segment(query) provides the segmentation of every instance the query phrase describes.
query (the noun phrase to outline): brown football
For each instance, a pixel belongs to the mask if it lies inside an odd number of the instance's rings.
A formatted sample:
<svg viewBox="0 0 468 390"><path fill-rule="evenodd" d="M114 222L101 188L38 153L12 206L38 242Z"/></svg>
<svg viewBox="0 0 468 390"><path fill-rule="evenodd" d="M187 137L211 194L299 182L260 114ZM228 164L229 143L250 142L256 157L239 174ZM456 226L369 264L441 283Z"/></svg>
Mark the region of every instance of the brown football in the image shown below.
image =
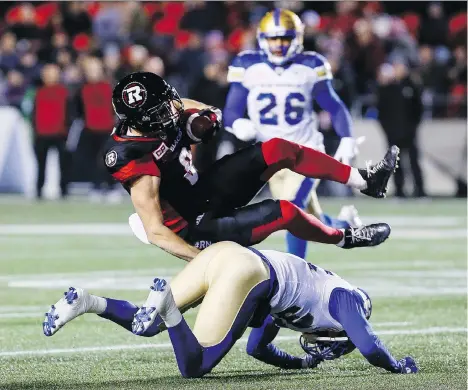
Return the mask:
<svg viewBox="0 0 468 390"><path fill-rule="evenodd" d="M191 128L192 134L196 137L201 139L207 130L211 129L213 125L213 124L209 118L205 116L197 116L199 117L195 117L191 123Z"/></svg>

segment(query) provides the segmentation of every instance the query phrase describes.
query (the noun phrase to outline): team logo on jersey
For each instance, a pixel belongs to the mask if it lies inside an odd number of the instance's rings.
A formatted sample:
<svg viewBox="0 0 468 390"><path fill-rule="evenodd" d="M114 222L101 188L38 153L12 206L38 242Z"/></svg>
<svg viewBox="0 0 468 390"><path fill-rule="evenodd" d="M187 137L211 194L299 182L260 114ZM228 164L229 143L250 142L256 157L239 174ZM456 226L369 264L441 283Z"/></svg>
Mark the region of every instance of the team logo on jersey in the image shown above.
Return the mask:
<svg viewBox="0 0 468 390"><path fill-rule="evenodd" d="M163 141L160 146L153 152L154 157L158 160L162 158L163 156L169 149L165 143Z"/></svg>
<svg viewBox="0 0 468 390"><path fill-rule="evenodd" d="M112 167L116 164L117 160L117 153L113 150L112 150L106 154L105 158L105 162L106 166L111 167Z"/></svg>
<svg viewBox="0 0 468 390"><path fill-rule="evenodd" d="M125 86L122 92L122 99L126 105L132 108L139 106L145 103L147 96L147 91L141 83L137 82L131 82Z"/></svg>

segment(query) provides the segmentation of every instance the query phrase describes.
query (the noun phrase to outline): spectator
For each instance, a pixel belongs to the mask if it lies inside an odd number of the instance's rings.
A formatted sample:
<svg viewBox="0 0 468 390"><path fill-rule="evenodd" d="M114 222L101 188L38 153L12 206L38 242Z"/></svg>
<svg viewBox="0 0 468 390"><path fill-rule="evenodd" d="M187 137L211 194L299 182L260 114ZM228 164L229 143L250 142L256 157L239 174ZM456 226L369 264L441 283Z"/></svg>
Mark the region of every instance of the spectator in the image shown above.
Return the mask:
<svg viewBox="0 0 468 390"><path fill-rule="evenodd" d="M102 2L101 7L96 16L94 17L92 30L94 35L102 47L104 47L109 43L116 43L121 44L123 40L121 33L123 24L122 5L115 2Z"/></svg>
<svg viewBox="0 0 468 390"><path fill-rule="evenodd" d="M149 56L148 50L145 46L141 45L131 45L129 52L129 61L128 59L129 66L128 73L132 72L141 71L143 67L148 59L148 54Z"/></svg>
<svg viewBox="0 0 468 390"><path fill-rule="evenodd" d="M46 64L42 70L42 81L43 85L38 89L35 96L32 120L32 125L35 137L34 144L34 148L38 165L38 170L36 186L36 195L38 199L42 199L42 189L44 184L47 153L50 148L54 147L58 150L61 176L60 182L61 196L66 197L68 193L69 169L69 157L65 147L70 118L68 106L69 100L69 94L66 87L60 83L60 70L58 66L54 64Z"/></svg>
<svg viewBox="0 0 468 390"><path fill-rule="evenodd" d="M26 90L26 84L22 73L13 69L7 72L7 81L5 89L5 97L8 103L8 105L13 106L19 109L21 108L21 103L25 94Z"/></svg>
<svg viewBox="0 0 468 390"><path fill-rule="evenodd" d="M453 59L448 72L448 77L452 86L458 84L467 85L467 54L465 46L459 45L454 49L453 54Z"/></svg>
<svg viewBox="0 0 468 390"><path fill-rule="evenodd" d="M92 29L92 24L89 15L86 10L86 3L78 1L72 1L74 2L65 3L65 11L63 14L63 27L67 34L71 38L80 33L84 33L89 34Z"/></svg>
<svg viewBox="0 0 468 390"><path fill-rule="evenodd" d="M145 63L143 69L143 71L148 72L150 72L158 75L162 77L164 77L165 73L165 68L163 60L159 57L150 57Z"/></svg>
<svg viewBox="0 0 468 390"><path fill-rule="evenodd" d="M151 27L149 18L143 9L141 3L136 1L132 1L125 4L125 34L129 37L131 41L142 44L146 43L151 33Z"/></svg>
<svg viewBox="0 0 468 390"><path fill-rule="evenodd" d="M378 78L379 85L378 90L378 119L387 137L389 145L397 144L401 150L400 167L394 175L397 197L405 197L404 184L406 176L404 158L408 155L412 172L414 186L413 195L417 197L425 196L422 173L419 164L419 149L416 141L417 133L422 114L422 107L420 87L410 76L408 66L403 62L398 62L393 65L385 64L380 67Z"/></svg>
<svg viewBox="0 0 468 390"><path fill-rule="evenodd" d="M27 84L32 85L36 85L40 79L40 73L41 67L38 61L37 56L35 52L30 51L23 54L20 58L20 63L19 68L23 75Z"/></svg>
<svg viewBox="0 0 468 390"><path fill-rule="evenodd" d="M444 14L442 3L438 2L433 2L428 5L426 18L422 22L420 37L420 42L432 46L447 45L448 27L448 23L447 19Z"/></svg>
<svg viewBox="0 0 468 390"><path fill-rule="evenodd" d="M114 125L114 114L112 106L112 87L111 83L104 79L103 63L97 57L89 57L83 60L83 66L86 80L83 86L77 95L76 102L79 117L83 118L84 126L80 141L81 146L80 148L86 156L86 160L94 166L94 174L92 179L93 189L90 194L90 200L99 200L104 190L112 189L114 182L112 178L107 172L103 163L101 151L111 132Z"/></svg>
<svg viewBox="0 0 468 390"><path fill-rule="evenodd" d="M17 42L16 37L12 32L7 32L1 37L0 46L0 68L5 74L9 70L18 67L19 59L16 52L16 44Z"/></svg>
<svg viewBox="0 0 468 390"><path fill-rule="evenodd" d="M364 19L360 19L355 23L353 33L347 45L347 58L353 67L356 73L356 79L357 89L360 94L365 94L371 92L374 88L374 82L378 68L383 62L385 58L385 54L383 45L374 34L372 30L372 26L370 22Z"/></svg>
<svg viewBox="0 0 468 390"><path fill-rule="evenodd" d="M41 38L41 34L36 24L35 15L35 7L28 3L26 3L21 6L20 21L12 25L11 30L16 36L18 40L25 39L33 40L37 40Z"/></svg>

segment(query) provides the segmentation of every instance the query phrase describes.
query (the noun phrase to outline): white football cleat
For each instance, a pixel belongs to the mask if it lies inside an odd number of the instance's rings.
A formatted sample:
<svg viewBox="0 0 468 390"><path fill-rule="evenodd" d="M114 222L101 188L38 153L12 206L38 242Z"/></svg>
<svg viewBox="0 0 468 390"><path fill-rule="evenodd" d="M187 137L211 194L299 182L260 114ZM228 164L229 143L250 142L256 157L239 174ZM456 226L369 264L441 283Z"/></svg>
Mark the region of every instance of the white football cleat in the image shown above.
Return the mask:
<svg viewBox="0 0 468 390"><path fill-rule="evenodd" d="M173 311L179 312L178 310L169 285L164 279L155 278L153 284L150 288L150 292L147 299L141 308L135 313L133 322L132 323L132 332L137 335L143 334L154 322L159 313L164 321Z"/></svg>
<svg viewBox="0 0 468 390"><path fill-rule="evenodd" d="M93 302L89 293L81 288L70 287L68 291L64 292L64 296L54 305L52 305L48 312L45 314L45 318L43 324L43 331L45 336L52 336L67 323L79 316L87 312Z"/></svg>
<svg viewBox="0 0 468 390"><path fill-rule="evenodd" d="M337 219L345 221L353 228L360 228L364 226L363 222L362 221L359 216L358 212L355 206L353 205L348 205L342 207L339 214L338 215Z"/></svg>

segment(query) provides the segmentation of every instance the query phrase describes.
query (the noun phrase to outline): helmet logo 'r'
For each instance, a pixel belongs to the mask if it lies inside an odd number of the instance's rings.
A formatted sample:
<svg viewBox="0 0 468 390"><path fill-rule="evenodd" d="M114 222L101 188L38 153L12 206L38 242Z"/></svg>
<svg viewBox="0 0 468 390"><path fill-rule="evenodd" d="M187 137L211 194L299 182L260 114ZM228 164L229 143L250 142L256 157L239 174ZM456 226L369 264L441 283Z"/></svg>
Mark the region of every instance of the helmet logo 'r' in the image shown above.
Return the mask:
<svg viewBox="0 0 468 390"><path fill-rule="evenodd" d="M141 105L145 103L147 96L147 92L145 88L141 83L135 82L131 82L126 85L122 92L122 99L126 105L133 108Z"/></svg>

